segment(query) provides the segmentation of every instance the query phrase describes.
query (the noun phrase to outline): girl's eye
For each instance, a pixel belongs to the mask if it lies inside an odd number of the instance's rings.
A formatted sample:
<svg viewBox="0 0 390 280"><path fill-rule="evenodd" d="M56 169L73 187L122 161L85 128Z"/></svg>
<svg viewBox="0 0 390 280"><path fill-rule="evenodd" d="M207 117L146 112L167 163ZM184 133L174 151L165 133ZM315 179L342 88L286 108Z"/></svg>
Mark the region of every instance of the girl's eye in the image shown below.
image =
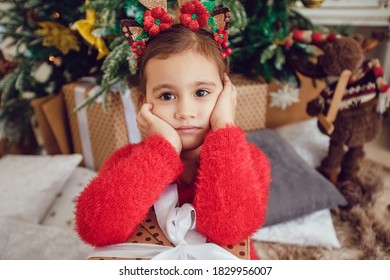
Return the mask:
<svg viewBox="0 0 390 280"><path fill-rule="evenodd" d="M175 98L173 94L171 93L163 93L160 97L160 99L165 100L173 100Z"/></svg>
<svg viewBox="0 0 390 280"><path fill-rule="evenodd" d="M209 92L205 90L198 90L195 94L195 96L200 97L202 97L207 95L211 92Z"/></svg>

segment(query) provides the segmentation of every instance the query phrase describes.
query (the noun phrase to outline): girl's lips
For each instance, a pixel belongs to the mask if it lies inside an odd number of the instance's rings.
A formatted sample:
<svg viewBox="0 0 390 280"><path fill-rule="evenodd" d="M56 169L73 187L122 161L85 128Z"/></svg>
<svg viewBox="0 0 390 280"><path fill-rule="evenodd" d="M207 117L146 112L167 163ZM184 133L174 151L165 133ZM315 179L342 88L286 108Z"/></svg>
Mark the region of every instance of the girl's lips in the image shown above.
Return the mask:
<svg viewBox="0 0 390 280"><path fill-rule="evenodd" d="M175 129L177 130L175 131L178 131L178 133L189 134L194 133L201 129L200 127L192 126L183 126Z"/></svg>

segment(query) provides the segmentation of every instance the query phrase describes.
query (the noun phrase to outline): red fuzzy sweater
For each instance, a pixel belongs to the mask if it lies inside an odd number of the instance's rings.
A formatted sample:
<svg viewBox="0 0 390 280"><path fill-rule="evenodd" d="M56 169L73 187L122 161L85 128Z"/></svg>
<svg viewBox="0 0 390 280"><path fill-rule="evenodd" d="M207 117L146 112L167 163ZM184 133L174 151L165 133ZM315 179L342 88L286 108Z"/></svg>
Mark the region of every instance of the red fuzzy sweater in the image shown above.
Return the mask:
<svg viewBox="0 0 390 280"><path fill-rule="evenodd" d="M270 167L268 159L256 146L247 142L243 131L237 127L227 127L207 134L201 151L199 165L194 186L178 185L180 203L193 202L197 215L197 230L214 243L221 245L236 244L247 238L263 225L265 220L270 180ZM155 134L139 144L129 144L118 150L107 160L97 176L89 184L81 194L77 201L76 208L76 229L79 235L85 242L95 246L101 246L125 242L134 232L139 223L143 221L151 207L166 187L177 180L183 171L183 166L179 156L171 144L161 136ZM251 258L256 258L255 254L251 254Z"/></svg>

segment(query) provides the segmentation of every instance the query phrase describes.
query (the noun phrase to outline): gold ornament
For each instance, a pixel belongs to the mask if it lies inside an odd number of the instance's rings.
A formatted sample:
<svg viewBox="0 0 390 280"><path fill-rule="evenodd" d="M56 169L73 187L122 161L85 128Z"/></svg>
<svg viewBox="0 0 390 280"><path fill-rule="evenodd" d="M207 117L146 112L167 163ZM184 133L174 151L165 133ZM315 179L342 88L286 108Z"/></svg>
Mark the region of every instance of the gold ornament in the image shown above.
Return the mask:
<svg viewBox="0 0 390 280"><path fill-rule="evenodd" d="M48 60L58 67L61 66L62 62L62 58L61 57L49 56Z"/></svg>
<svg viewBox="0 0 390 280"><path fill-rule="evenodd" d="M59 19L60 18L60 14L57 12L53 12L51 16L55 19Z"/></svg>
<svg viewBox="0 0 390 280"><path fill-rule="evenodd" d="M301 0L301 1L305 7L310 8L319 8L322 4L325 1L323 0Z"/></svg>
<svg viewBox="0 0 390 280"><path fill-rule="evenodd" d="M64 26L60 24L54 22L46 21L36 23L42 27L34 32L38 35L43 36L43 46L50 47L54 47L58 49L62 54L66 55L71 50L79 51L80 49L77 39L77 37L73 34L71 30Z"/></svg>
<svg viewBox="0 0 390 280"><path fill-rule="evenodd" d="M106 56L109 52L109 50L106 45L103 39L99 37L96 37L92 35L92 30L94 25L96 21L96 13L94 9L87 9L86 12L86 19L76 21L73 25L77 29L79 33L90 45L95 47L98 51L98 54L97 59L99 60Z"/></svg>

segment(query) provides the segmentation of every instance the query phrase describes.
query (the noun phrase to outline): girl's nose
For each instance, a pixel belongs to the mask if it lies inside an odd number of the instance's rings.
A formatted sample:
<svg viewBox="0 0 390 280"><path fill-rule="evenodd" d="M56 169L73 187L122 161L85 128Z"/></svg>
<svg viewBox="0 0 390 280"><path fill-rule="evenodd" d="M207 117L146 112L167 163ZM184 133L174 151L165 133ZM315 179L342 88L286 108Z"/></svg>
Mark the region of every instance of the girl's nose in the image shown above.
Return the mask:
<svg viewBox="0 0 390 280"><path fill-rule="evenodd" d="M178 119L196 118L196 111L195 104L190 100L186 98L181 100L178 102L175 114L175 118Z"/></svg>

